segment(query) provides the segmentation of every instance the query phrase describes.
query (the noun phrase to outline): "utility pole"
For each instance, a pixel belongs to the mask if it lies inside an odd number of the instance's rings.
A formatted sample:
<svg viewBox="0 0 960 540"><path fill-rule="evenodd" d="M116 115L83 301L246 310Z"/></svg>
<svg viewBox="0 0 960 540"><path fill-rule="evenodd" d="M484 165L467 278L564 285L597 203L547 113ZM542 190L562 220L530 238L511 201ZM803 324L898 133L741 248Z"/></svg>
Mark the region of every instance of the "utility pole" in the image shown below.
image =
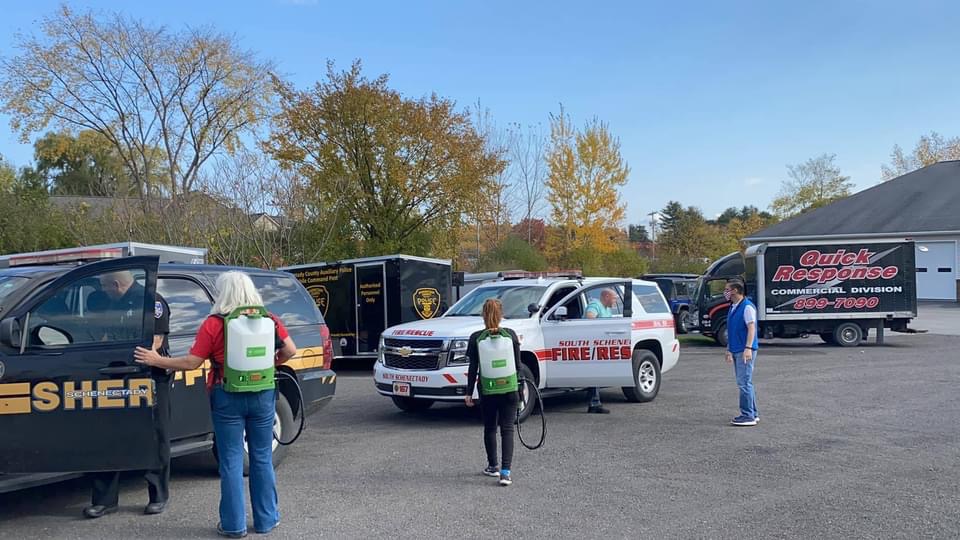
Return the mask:
<svg viewBox="0 0 960 540"><path fill-rule="evenodd" d="M657 226L659 215L658 211L655 211L647 214L650 218L651 251L651 258L656 259L657 230Z"/></svg>

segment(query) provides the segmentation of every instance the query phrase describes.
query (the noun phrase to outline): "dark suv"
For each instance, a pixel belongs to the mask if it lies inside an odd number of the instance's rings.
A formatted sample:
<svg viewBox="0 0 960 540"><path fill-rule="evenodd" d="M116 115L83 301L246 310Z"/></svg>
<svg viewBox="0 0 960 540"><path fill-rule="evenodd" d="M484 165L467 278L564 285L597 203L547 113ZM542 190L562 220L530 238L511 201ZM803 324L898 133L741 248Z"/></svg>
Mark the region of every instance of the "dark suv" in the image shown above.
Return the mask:
<svg viewBox="0 0 960 540"><path fill-rule="evenodd" d="M640 279L656 282L670 305L675 321L676 329L679 334L686 334L692 326L690 316L692 300L696 285L696 281L699 276L695 274L670 274L663 273L642 275Z"/></svg>
<svg viewBox="0 0 960 540"><path fill-rule="evenodd" d="M134 362L133 349L152 342L154 318L154 290L163 295L170 307L170 346L172 356L186 355L201 321L210 313L217 275L234 268L213 265L159 264L157 257L137 256L73 266L27 266L0 270L0 434L0 493L75 476L86 471L144 469L156 456L152 425L153 381L143 366ZM290 379L278 378L275 431L281 440L289 440L297 429L299 415L312 413L330 401L335 392L335 373L329 369L333 355L328 329L308 292L289 273L237 267L250 275L263 296L267 308L283 321L298 348L298 354L280 368L297 379L303 396ZM171 441L173 457L210 450L215 446L205 382L208 366L196 370L176 373L173 381ZM112 317L105 336L102 315L95 308L101 275L128 270L145 289L143 312L126 312L119 323ZM274 464L281 462L287 447L274 444Z"/></svg>

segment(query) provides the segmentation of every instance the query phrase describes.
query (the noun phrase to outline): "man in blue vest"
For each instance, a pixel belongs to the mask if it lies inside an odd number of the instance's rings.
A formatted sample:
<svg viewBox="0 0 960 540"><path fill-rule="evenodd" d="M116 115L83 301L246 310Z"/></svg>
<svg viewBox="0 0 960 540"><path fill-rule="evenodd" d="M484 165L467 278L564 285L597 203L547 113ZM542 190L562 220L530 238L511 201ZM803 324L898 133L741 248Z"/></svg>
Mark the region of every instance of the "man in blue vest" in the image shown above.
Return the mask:
<svg viewBox="0 0 960 540"><path fill-rule="evenodd" d="M757 311L752 302L746 298L743 283L732 281L726 284L724 295L732 302L727 316L728 348L726 355L727 362L734 364L736 379L739 390L739 400L740 414L730 422L735 426L756 426L759 419L759 413L757 409L755 391L752 379L758 349L757 326Z"/></svg>

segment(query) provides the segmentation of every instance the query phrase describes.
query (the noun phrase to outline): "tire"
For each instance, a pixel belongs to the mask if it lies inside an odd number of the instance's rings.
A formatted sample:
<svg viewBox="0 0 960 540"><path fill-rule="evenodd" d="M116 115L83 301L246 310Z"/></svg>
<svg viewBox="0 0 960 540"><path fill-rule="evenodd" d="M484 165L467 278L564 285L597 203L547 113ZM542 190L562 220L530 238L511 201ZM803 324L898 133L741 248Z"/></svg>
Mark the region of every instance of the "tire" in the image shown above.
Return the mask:
<svg viewBox="0 0 960 540"><path fill-rule="evenodd" d="M714 329L714 339L719 346L725 347L728 345L728 341L727 326L725 319L717 325Z"/></svg>
<svg viewBox="0 0 960 540"><path fill-rule="evenodd" d="M836 344L832 333L830 332L826 332L824 333L820 333L819 336L822 340L824 343L834 345Z"/></svg>
<svg viewBox="0 0 960 540"><path fill-rule="evenodd" d="M647 349L639 349L633 352L633 375L635 386L631 387L622 387L622 391L627 400L631 402L650 402L658 395L661 380L660 363L655 354Z"/></svg>
<svg viewBox="0 0 960 540"><path fill-rule="evenodd" d="M851 322L845 322L836 326L833 332L833 338L836 344L843 347L852 347L859 346L863 339L863 331L859 324Z"/></svg>
<svg viewBox="0 0 960 540"><path fill-rule="evenodd" d="M677 314L676 321L676 329L678 334L685 334L689 333L690 323L690 313L688 309L683 309Z"/></svg>
<svg viewBox="0 0 960 540"><path fill-rule="evenodd" d="M274 422L274 439L272 448L273 452L272 459L274 468L278 468L286 456L289 446L280 446L276 439L286 440L291 438L298 427L290 405L288 401L284 395L278 391L278 396L275 407L276 408ZM249 459L246 442L244 440L243 473L244 477L249 475ZM219 464L219 459L216 441L215 437L212 451L215 459Z"/></svg>
<svg viewBox="0 0 960 540"><path fill-rule="evenodd" d="M434 404L434 400L424 399L419 399L408 397L392 396L393 403L400 409L405 412L414 413L424 411L428 409Z"/></svg>
<svg viewBox="0 0 960 540"><path fill-rule="evenodd" d="M525 365L521 365L518 374L520 379L526 379L530 383L521 384L519 391L522 407L520 410L519 421L521 423L525 421L533 412L537 406L536 397L527 386L536 384L532 371Z"/></svg>

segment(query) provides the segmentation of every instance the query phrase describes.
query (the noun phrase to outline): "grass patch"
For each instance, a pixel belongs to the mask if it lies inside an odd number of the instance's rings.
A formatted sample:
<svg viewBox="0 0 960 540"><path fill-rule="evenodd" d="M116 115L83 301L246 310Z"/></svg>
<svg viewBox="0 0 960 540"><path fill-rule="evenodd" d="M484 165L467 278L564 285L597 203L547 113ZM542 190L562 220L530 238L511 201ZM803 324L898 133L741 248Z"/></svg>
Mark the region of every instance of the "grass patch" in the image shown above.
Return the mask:
<svg viewBox="0 0 960 540"><path fill-rule="evenodd" d="M708 346L716 346L716 342L711 338L697 334L678 335L678 339L680 343L685 345Z"/></svg>

